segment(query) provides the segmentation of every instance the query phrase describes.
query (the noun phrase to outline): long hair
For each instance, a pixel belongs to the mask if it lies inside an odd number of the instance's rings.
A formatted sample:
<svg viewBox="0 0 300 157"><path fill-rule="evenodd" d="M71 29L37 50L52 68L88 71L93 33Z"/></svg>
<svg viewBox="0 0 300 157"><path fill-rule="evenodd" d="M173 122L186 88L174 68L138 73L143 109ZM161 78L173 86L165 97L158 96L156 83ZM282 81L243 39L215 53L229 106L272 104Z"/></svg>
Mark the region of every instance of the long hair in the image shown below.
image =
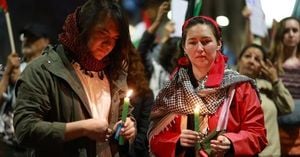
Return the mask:
<svg viewBox="0 0 300 157"><path fill-rule="evenodd" d="M89 37L89 33L92 27L98 24L104 23L109 19L113 20L117 24L119 32L119 37L116 42L116 44L109 56L110 59L113 60L113 64L110 65L110 70L112 73L111 77L115 79L117 78L121 70L125 70L123 64L126 57L130 51L131 40L129 33L129 25L127 17L125 13L122 9L117 2L113 1L101 0L90 0L84 4L81 8L79 16L79 20L80 38L83 42L87 42Z"/></svg>
<svg viewBox="0 0 300 157"><path fill-rule="evenodd" d="M164 43L163 44L161 48L159 58L159 62L166 71L170 73L174 70L177 65L177 60L180 56L181 50L178 48L180 47L179 43L181 38L177 37L171 37Z"/></svg>
<svg viewBox="0 0 300 157"><path fill-rule="evenodd" d="M132 49L128 55L128 70L127 83L129 88L133 89L135 94L138 95L142 95L152 90L149 87L149 83L146 77L145 69L140 56L138 52L133 48Z"/></svg>
<svg viewBox="0 0 300 157"><path fill-rule="evenodd" d="M285 36L286 30L285 25L287 21L292 20L294 20L298 22L300 28L300 20L295 17L288 17L283 19L282 19L277 27L275 37L274 37L272 45L270 49L270 53L271 59L273 63L276 63L277 68L279 71L279 73L283 73L284 72L283 68L283 64L285 60L289 57L284 51L285 46L283 42L284 34ZM299 59L300 55L300 41L297 46L297 52L296 54ZM300 31L299 29L298 31Z"/></svg>

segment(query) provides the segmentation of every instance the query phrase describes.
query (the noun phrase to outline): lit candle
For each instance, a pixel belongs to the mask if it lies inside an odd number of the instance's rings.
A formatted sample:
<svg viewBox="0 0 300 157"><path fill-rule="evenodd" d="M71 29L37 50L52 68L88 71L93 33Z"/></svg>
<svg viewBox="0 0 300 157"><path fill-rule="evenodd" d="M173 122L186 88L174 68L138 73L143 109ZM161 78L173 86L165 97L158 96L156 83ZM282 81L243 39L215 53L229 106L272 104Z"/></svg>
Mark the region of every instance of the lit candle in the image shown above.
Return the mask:
<svg viewBox="0 0 300 157"><path fill-rule="evenodd" d="M198 105L197 104L194 110L194 131L199 132L200 130L199 123L200 125L199 118L200 106ZM198 150L200 149L200 143L197 142L195 146L195 149Z"/></svg>
<svg viewBox="0 0 300 157"><path fill-rule="evenodd" d="M123 106L121 119L123 124L127 121L126 120L128 113L130 102L130 98L129 98L133 91L131 90L130 89L127 93L126 98L125 96ZM124 144L124 138L123 136L119 136L119 144L122 145Z"/></svg>

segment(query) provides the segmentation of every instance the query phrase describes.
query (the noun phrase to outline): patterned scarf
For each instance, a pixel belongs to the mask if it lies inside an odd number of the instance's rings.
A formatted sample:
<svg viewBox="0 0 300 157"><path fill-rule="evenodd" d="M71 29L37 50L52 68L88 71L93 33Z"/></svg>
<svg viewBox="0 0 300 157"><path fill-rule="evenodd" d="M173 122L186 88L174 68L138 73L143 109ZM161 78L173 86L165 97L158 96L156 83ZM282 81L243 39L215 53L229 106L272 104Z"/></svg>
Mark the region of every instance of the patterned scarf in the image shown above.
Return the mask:
<svg viewBox="0 0 300 157"><path fill-rule="evenodd" d="M153 107L153 112L160 111L164 111L177 113L182 114L193 114L195 109L196 105L200 105L200 114L202 115L211 114L215 113L218 107L223 101L226 95L228 89L231 85L247 81L252 81L251 79L245 76L241 75L234 71L229 69L226 69L220 86L218 87L207 88L202 85L206 83L206 79L200 81L200 85L196 88L194 88L191 82L186 68L181 68L176 75L174 79L168 82L165 86L160 92Z"/></svg>
<svg viewBox="0 0 300 157"><path fill-rule="evenodd" d="M78 16L81 8L77 8L74 13L68 15L63 27L63 31L59 36L59 40L64 46L65 47L70 50L71 57L82 66L84 70L91 71L100 71L104 69L109 63L109 57L107 56L101 60L100 61L93 57L90 52L89 49L85 43L80 40L79 35L80 37L80 32L78 28Z"/></svg>

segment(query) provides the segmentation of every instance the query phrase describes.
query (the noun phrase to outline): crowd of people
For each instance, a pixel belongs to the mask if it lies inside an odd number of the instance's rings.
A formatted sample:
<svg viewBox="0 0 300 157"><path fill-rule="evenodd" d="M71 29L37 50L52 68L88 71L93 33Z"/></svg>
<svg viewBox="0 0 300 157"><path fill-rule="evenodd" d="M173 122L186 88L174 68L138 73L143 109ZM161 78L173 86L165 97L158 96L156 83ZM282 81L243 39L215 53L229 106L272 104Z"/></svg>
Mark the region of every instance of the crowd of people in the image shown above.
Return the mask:
<svg viewBox="0 0 300 157"><path fill-rule="evenodd" d="M174 30L174 23L165 17L171 6L167 0L158 7L156 17L145 31L137 47L133 45L130 35L128 17L118 1L109 1L89 0L67 16L62 31L58 36L59 43L54 45L50 43L48 27L38 24L32 24L24 27L20 34L22 45L22 53L12 52L7 58L6 64L0 78L0 157L21 157L25 156L40 157L54 156L91 157L105 157L122 156L127 157L153 156L157 157L226 156L287 156L300 155L300 94L298 89L300 85L300 21L295 17L288 17L280 21L268 48L262 43L254 43L251 32L245 37L248 39L238 55L236 69L228 66L228 57L224 55L223 48L222 30L213 18L206 16L195 16L187 18L182 26L182 37L171 37ZM128 95L131 89L133 94Z"/></svg>

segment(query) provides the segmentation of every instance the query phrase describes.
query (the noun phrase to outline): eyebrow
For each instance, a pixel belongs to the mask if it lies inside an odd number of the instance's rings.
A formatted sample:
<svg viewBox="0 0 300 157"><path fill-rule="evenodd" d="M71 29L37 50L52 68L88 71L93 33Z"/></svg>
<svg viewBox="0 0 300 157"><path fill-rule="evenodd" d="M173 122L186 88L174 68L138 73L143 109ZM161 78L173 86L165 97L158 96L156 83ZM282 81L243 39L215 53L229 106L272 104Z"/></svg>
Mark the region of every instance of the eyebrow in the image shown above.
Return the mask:
<svg viewBox="0 0 300 157"><path fill-rule="evenodd" d="M207 36L203 36L205 37L199 37L201 38L196 37L192 37L187 39L187 40L191 40L200 39L200 40L211 39L211 37Z"/></svg>

